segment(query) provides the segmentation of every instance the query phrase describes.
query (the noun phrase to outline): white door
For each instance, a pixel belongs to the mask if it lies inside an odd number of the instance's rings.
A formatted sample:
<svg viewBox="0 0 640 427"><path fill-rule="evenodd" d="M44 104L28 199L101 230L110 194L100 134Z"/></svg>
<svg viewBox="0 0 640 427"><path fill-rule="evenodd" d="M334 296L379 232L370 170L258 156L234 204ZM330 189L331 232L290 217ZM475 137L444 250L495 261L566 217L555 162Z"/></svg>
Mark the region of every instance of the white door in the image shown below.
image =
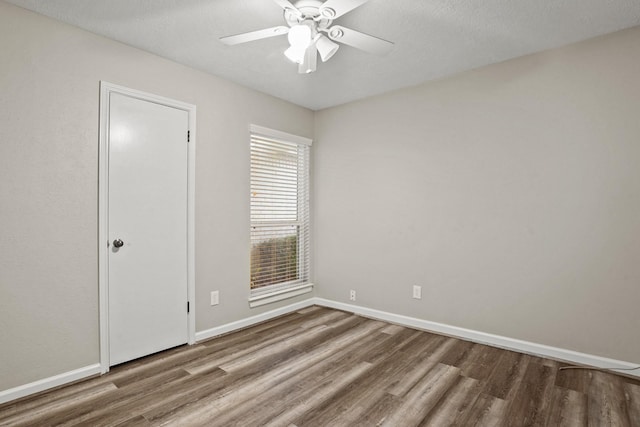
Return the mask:
<svg viewBox="0 0 640 427"><path fill-rule="evenodd" d="M188 342L187 233L187 135L189 119L186 111L112 92L110 96L108 135L109 164L108 169L108 235L109 239L108 272L109 365L114 365Z"/></svg>

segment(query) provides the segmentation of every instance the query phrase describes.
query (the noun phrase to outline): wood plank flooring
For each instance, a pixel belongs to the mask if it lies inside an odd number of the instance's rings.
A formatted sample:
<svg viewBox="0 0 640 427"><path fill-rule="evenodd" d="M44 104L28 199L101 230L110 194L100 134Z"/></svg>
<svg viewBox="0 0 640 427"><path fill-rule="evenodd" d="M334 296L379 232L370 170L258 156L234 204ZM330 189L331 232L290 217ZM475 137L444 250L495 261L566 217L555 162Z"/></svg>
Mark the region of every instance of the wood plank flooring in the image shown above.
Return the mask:
<svg viewBox="0 0 640 427"><path fill-rule="evenodd" d="M194 345L176 348L115 367L108 374L0 406L0 425L23 426L266 426L583 426L640 426L640 381L603 372L586 370L558 370L561 364L554 361L494 348L360 317L352 314L320 307L311 307L246 329Z"/></svg>

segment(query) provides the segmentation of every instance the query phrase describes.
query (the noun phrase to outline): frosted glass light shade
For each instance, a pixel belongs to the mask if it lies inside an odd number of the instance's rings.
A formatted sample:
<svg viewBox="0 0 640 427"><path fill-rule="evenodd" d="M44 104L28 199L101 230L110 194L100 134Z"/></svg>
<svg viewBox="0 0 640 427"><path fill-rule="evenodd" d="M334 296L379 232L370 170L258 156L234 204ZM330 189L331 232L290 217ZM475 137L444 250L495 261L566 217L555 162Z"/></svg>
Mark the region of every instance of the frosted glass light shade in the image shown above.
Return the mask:
<svg viewBox="0 0 640 427"><path fill-rule="evenodd" d="M291 46L284 52L285 56L290 60L295 63L300 64L304 61L304 58L306 49L297 47Z"/></svg>
<svg viewBox="0 0 640 427"><path fill-rule="evenodd" d="M311 41L311 28L307 25L295 25L289 30L288 35L288 40L291 46L294 47L304 49L308 46Z"/></svg>
<svg viewBox="0 0 640 427"><path fill-rule="evenodd" d="M322 61L325 62L331 58L337 51L339 47L339 45L330 40L326 36L322 35L318 39L316 43L317 49L320 55Z"/></svg>

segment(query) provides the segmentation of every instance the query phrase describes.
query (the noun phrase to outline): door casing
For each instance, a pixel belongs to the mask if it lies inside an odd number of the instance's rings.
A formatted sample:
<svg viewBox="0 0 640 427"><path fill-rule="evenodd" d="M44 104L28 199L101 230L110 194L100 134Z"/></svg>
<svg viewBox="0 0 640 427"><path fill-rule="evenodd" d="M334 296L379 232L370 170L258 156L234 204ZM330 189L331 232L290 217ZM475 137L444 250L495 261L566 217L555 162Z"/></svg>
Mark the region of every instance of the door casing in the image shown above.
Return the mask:
<svg viewBox="0 0 640 427"><path fill-rule="evenodd" d="M108 198L109 184L108 179L109 163L109 119L110 107L109 102L111 93L116 93L186 111L188 113L189 131L190 132L187 153L187 286L190 309L188 315L188 344L195 344L195 165L196 125L196 106L191 104L101 81L100 86L99 158L98 193L98 252L99 286L99 326L100 360L101 373L109 372L109 329L108 292L109 288L108 265L108 223Z"/></svg>

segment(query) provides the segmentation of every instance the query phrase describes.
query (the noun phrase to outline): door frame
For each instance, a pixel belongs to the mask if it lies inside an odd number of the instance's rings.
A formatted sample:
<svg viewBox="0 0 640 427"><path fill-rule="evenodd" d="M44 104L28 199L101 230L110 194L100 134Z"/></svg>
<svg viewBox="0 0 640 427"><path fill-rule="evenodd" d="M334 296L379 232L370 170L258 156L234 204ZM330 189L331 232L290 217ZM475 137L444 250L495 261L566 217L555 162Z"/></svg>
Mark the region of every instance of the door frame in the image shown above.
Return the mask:
<svg viewBox="0 0 640 427"><path fill-rule="evenodd" d="M188 344L195 344L195 157L196 135L196 106L187 103L106 82L100 80L99 142L98 189L98 272L99 294L99 328L100 366L102 374L108 372L110 367L109 352L109 309L108 304L109 286L108 263L108 227L109 155L110 93L116 93L170 107L188 112L188 121L189 139L187 151L187 295L190 308L188 314Z"/></svg>

